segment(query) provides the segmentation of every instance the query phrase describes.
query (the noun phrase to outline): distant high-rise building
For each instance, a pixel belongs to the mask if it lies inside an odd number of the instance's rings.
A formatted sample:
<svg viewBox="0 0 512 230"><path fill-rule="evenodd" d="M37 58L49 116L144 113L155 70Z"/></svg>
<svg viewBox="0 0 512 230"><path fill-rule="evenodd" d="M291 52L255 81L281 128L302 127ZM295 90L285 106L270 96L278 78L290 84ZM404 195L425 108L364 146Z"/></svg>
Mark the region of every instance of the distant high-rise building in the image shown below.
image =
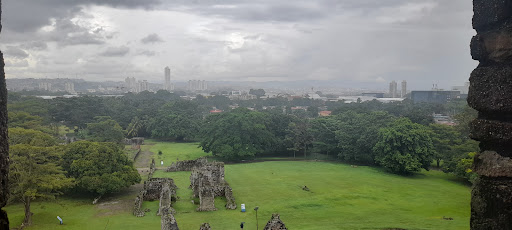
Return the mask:
<svg viewBox="0 0 512 230"><path fill-rule="evenodd" d="M407 92L407 83L404 79L401 84L401 98L404 98L406 96Z"/></svg>
<svg viewBox="0 0 512 230"><path fill-rule="evenodd" d="M389 86L389 93L391 98L396 98L397 96L397 85L396 81L392 81Z"/></svg>
<svg viewBox="0 0 512 230"><path fill-rule="evenodd" d="M139 93L145 91L149 91L149 88L147 80L142 80L144 81L139 81L137 85L137 89L136 92Z"/></svg>
<svg viewBox="0 0 512 230"><path fill-rule="evenodd" d="M126 91L131 92L136 92L137 90L137 83L135 78L133 77L127 77L125 80L125 85Z"/></svg>
<svg viewBox="0 0 512 230"><path fill-rule="evenodd" d="M65 85L65 91L71 94L75 94L76 93L74 87L74 83L72 82L66 82Z"/></svg>
<svg viewBox="0 0 512 230"><path fill-rule="evenodd" d="M164 90L170 91L171 89L172 91L171 86L171 74L170 69L167 65L164 70L165 80Z"/></svg>
<svg viewBox="0 0 512 230"><path fill-rule="evenodd" d="M188 87L189 91L202 91L207 90L207 82L204 80L189 80L188 83Z"/></svg>
<svg viewBox="0 0 512 230"><path fill-rule="evenodd" d="M52 84L48 82L40 82L39 84L39 88L40 90L51 91L52 89Z"/></svg>

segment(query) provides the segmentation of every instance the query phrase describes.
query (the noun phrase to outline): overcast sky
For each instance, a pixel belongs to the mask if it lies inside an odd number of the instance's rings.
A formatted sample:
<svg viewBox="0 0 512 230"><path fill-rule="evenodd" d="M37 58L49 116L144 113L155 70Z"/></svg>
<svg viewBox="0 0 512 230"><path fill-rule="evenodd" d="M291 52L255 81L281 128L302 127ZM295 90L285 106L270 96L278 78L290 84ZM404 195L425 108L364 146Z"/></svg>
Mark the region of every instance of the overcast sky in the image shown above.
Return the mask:
<svg viewBox="0 0 512 230"><path fill-rule="evenodd" d="M465 0L222 0L3 0L3 28L0 40L0 47L5 54L7 78L81 78L93 81L110 80L123 81L126 76L157 82L164 82L164 66L170 66L173 81L185 81L191 79L236 81L260 81L327 80L346 81L348 85L383 85L384 89L391 80L407 80L411 89L428 89L435 83L444 88L463 84L477 64L469 55L469 41L475 33L471 28L472 2Z"/></svg>

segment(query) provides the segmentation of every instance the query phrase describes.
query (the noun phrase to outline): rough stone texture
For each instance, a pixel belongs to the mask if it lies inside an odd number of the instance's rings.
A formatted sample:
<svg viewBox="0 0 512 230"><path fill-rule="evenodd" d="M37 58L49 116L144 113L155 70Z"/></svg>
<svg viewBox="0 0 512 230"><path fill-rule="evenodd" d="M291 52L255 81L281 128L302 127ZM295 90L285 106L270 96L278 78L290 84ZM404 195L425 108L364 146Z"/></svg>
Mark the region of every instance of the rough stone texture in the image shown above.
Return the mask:
<svg viewBox="0 0 512 230"><path fill-rule="evenodd" d="M233 210L237 208L236 202L232 192L232 188L228 185L226 183L225 189L224 187L226 202L227 202L225 206L227 208L225 209L229 209Z"/></svg>
<svg viewBox="0 0 512 230"><path fill-rule="evenodd" d="M207 159L205 157L201 157L201 158L194 160L187 160L175 162L170 165L166 170L168 172L187 171L191 171L195 168L198 168L208 163Z"/></svg>
<svg viewBox="0 0 512 230"><path fill-rule="evenodd" d="M478 33L471 41L472 57L480 62L479 66L471 73L468 101L469 105L479 111L478 119L471 123L471 137L480 141L481 152L475 156L474 165L474 170L479 176L473 188L471 206L471 229L475 230L486 229L512 229L512 162L510 158L512 154L512 10L512 0L473 0L474 9L473 26Z"/></svg>
<svg viewBox="0 0 512 230"><path fill-rule="evenodd" d="M171 196L172 192L170 187L169 184L165 183L162 188L159 204L159 209L157 213L157 215L161 215L164 213L164 209L169 209L171 206L172 199Z"/></svg>
<svg viewBox="0 0 512 230"><path fill-rule="evenodd" d="M275 214L272 214L271 220L269 220L264 228L264 230L287 230L284 223L280 220L280 215L277 213L273 213Z"/></svg>
<svg viewBox="0 0 512 230"><path fill-rule="evenodd" d="M198 230L211 230L211 228L209 224L210 223L203 223L200 227L200 229Z"/></svg>
<svg viewBox="0 0 512 230"><path fill-rule="evenodd" d="M144 194L144 190L142 191L140 191L139 195L136 197L135 202L134 213L133 211L134 216L138 217L142 217L145 216L145 212L142 210L142 206Z"/></svg>
<svg viewBox="0 0 512 230"><path fill-rule="evenodd" d="M224 179L224 164L221 162L209 162L211 163L204 164L200 167L193 168L190 178L191 182L190 188L193 190L194 197L199 198L200 202L199 206L197 211L212 211L217 210L214 205L214 198L220 196L225 196L227 200L226 209L236 209L236 204L234 196L233 198L232 190L229 185Z"/></svg>
<svg viewBox="0 0 512 230"><path fill-rule="evenodd" d="M481 61L485 63L490 62L502 63L512 60L512 25L508 25L504 28L500 28L482 33L474 36L471 42L471 54L473 59Z"/></svg>
<svg viewBox="0 0 512 230"><path fill-rule="evenodd" d="M510 18L512 14L512 3L508 0L473 0L474 11L473 22L473 28L479 32L484 31L488 28L496 26Z"/></svg>
<svg viewBox="0 0 512 230"><path fill-rule="evenodd" d="M0 52L0 226L0 230L9 229L9 222L7 217L7 213L1 209L5 206L8 199L8 184L9 162L9 157L8 152L9 148L8 144L7 125L7 94L5 77L4 66L5 66L2 52ZM2 28L1 20L2 10L1 12L2 1L0 0L0 33Z"/></svg>
<svg viewBox="0 0 512 230"><path fill-rule="evenodd" d="M179 228L176 219L175 219L173 211L171 210L169 210L173 208L168 209L164 210L164 213L162 213L161 222L161 230L179 230Z"/></svg>
<svg viewBox="0 0 512 230"><path fill-rule="evenodd" d="M176 195L176 191L177 187L174 183L173 179L169 178L153 178L149 180L144 182L144 191L145 191L143 199L147 201L151 201L160 199L162 191L164 187L164 185L168 186L171 190L171 196L175 197Z"/></svg>
<svg viewBox="0 0 512 230"><path fill-rule="evenodd" d="M474 171L480 175L488 177L508 177L512 178L512 159L509 157L504 157L493 151L484 151L484 152L477 154L474 159Z"/></svg>
<svg viewBox="0 0 512 230"><path fill-rule="evenodd" d="M497 178L481 176L476 182L472 192L471 214L472 218L471 223L471 229L501 229L505 230L512 229L512 218L510 218L512 214L512 195L512 179L508 177L506 178Z"/></svg>
<svg viewBox="0 0 512 230"><path fill-rule="evenodd" d="M200 203L198 209L197 207L197 211L215 211L218 209L216 209L214 204L215 200L215 195L213 190L212 187L206 186L204 186L200 188L199 197Z"/></svg>
<svg viewBox="0 0 512 230"><path fill-rule="evenodd" d="M508 65L497 64L497 65L476 68L471 74L470 81L471 83L468 98L468 102L470 106L482 112L491 113L512 113L512 67Z"/></svg>
<svg viewBox="0 0 512 230"><path fill-rule="evenodd" d="M153 158L152 161L150 165L150 168L148 176L148 180L152 179L153 175L156 170L155 160Z"/></svg>
<svg viewBox="0 0 512 230"><path fill-rule="evenodd" d="M484 142L502 143L504 144L512 142L512 123L498 121L494 120L477 119L472 121L470 127L471 133L470 137L476 140Z"/></svg>

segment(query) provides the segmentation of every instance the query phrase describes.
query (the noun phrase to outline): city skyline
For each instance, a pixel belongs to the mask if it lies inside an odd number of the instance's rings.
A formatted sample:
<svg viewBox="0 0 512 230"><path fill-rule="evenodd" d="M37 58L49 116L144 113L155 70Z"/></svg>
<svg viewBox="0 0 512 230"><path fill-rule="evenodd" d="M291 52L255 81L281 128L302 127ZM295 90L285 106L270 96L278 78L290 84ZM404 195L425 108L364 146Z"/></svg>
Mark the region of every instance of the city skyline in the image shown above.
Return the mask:
<svg viewBox="0 0 512 230"><path fill-rule="evenodd" d="M161 82L161 68L169 63L173 65L173 79L180 81L191 79L203 79L209 81L336 81L346 83L347 87L378 86L395 79L408 80L410 88L427 89L432 83L446 89L466 81L476 64L469 55L469 42L474 32L471 28L471 2L461 0L447 1L435 0L399 1L361 1L349 0L342 3L325 0L316 2L300 1L291 4L282 0L274 1L259 0L249 4L235 1L224 4L196 3L163 3L159 1L99 3L81 0L70 3L58 3L46 4L43 0L35 6L28 0L4 2L4 13L5 23L0 46L5 52L7 78L39 78L64 76L98 81L103 80L121 81L126 77L134 77L154 82ZM34 17L27 18L22 16L33 12ZM32 12L34 7L41 10ZM456 9L457 14L449 13Z"/></svg>

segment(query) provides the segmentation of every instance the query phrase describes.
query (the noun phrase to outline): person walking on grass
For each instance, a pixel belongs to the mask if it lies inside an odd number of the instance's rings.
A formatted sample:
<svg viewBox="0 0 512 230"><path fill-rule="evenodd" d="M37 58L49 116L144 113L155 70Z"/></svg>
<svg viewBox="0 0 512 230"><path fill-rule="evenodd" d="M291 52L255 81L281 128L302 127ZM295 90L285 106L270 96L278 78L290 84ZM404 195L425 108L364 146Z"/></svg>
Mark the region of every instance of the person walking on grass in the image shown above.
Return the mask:
<svg viewBox="0 0 512 230"><path fill-rule="evenodd" d="M246 222L241 222L240 226L241 230L245 229L244 228L244 223Z"/></svg>

